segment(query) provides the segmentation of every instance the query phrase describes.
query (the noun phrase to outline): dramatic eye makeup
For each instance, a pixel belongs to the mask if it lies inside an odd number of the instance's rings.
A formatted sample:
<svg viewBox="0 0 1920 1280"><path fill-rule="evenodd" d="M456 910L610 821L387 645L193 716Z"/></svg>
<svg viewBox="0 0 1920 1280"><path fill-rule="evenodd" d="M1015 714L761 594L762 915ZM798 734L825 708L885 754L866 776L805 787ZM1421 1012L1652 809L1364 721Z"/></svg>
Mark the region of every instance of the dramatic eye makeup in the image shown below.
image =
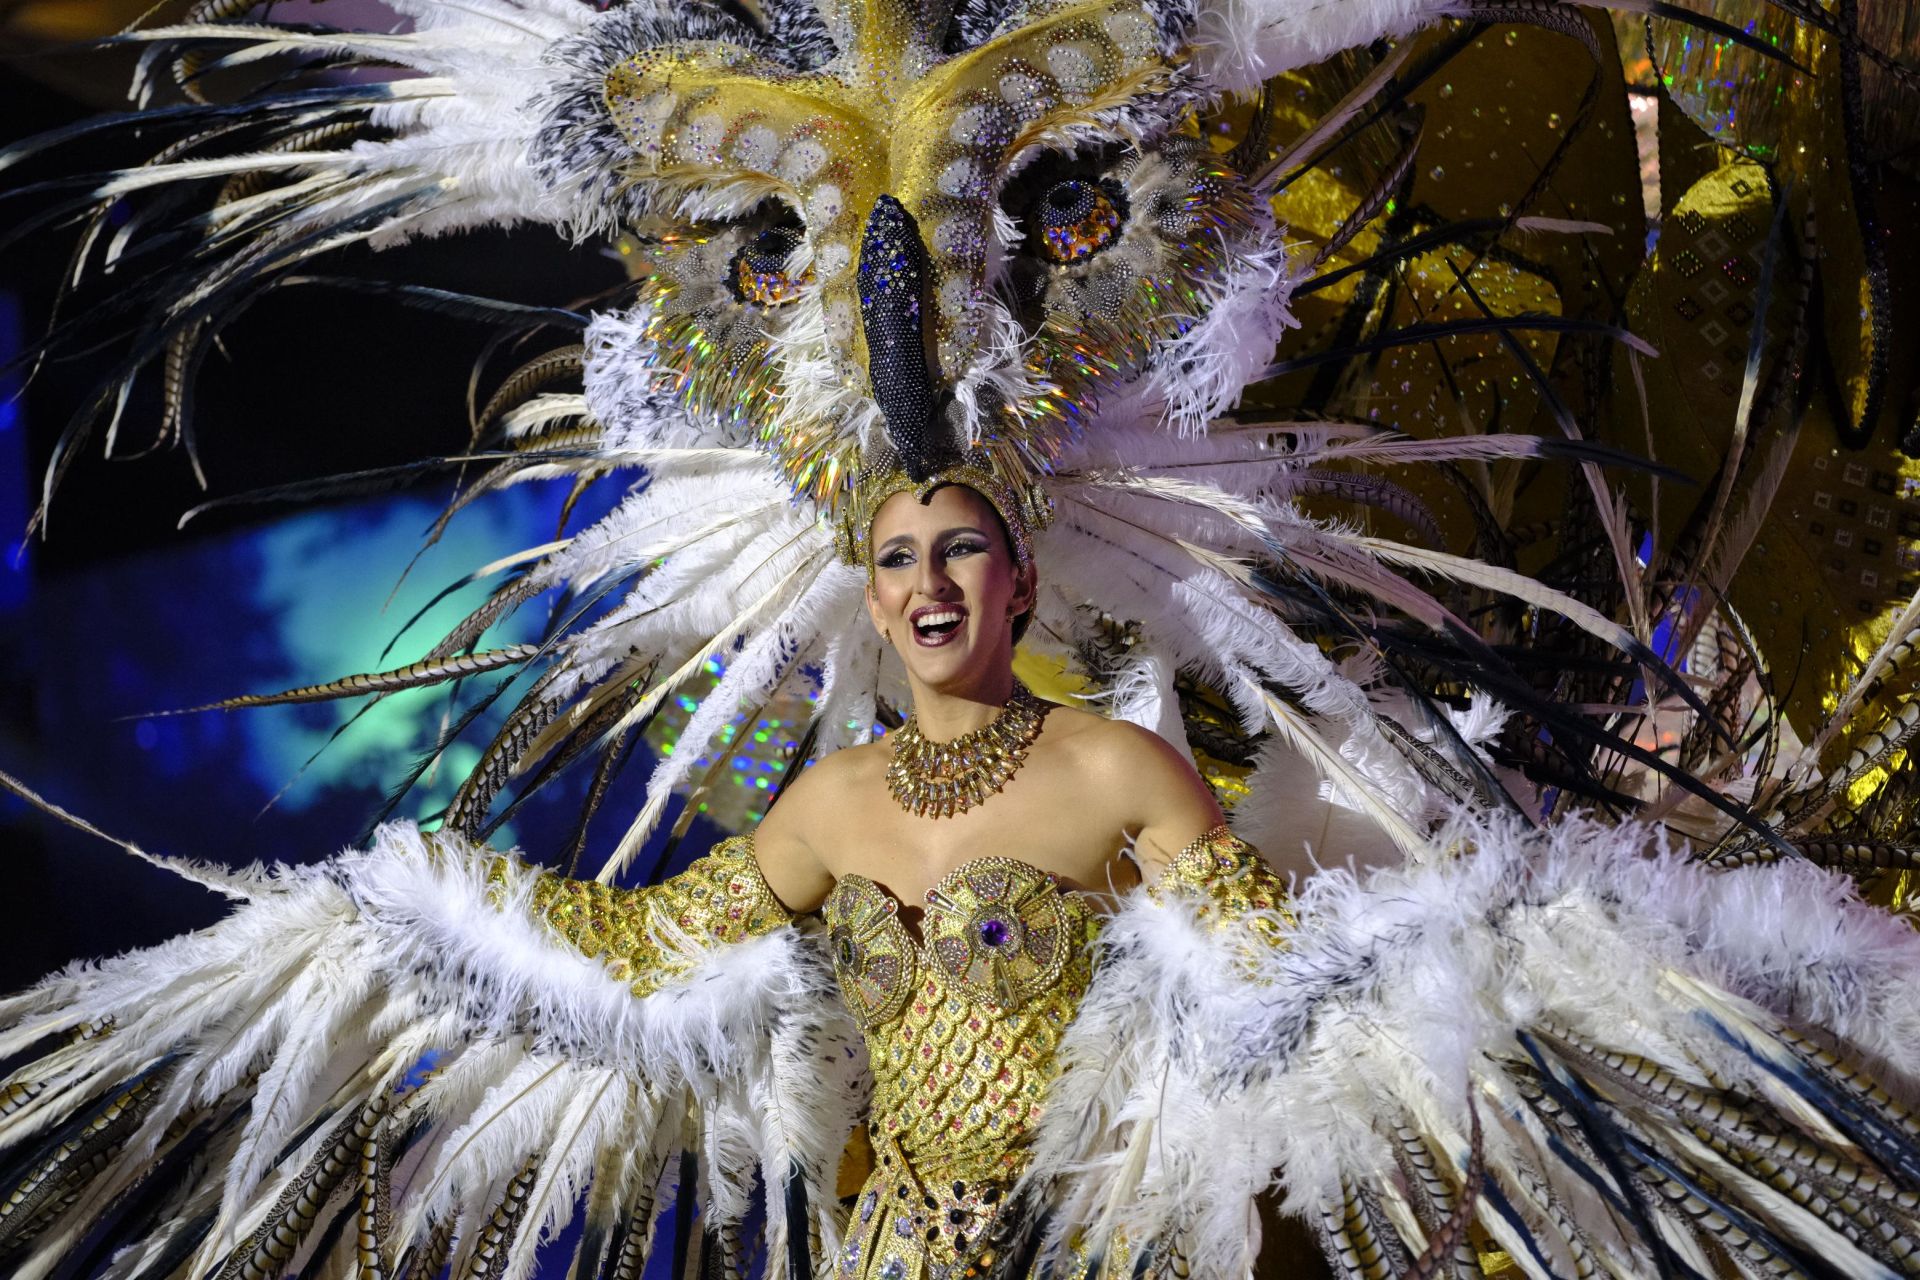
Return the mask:
<svg viewBox="0 0 1920 1280"><path fill-rule="evenodd" d="M949 532L934 540L940 556L947 560L987 552L991 546L984 531L970 530ZM875 564L877 568L901 568L914 563L916 557L910 542L896 541L883 546L876 555Z"/></svg>

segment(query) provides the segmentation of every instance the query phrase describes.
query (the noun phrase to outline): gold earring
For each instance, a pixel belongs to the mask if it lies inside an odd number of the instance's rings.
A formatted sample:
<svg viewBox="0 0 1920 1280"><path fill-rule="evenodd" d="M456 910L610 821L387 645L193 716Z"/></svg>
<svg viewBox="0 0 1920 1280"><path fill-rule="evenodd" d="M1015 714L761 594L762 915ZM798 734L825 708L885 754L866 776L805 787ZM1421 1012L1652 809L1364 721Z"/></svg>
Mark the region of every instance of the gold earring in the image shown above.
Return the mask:
<svg viewBox="0 0 1920 1280"><path fill-rule="evenodd" d="M893 643L889 629L883 628L882 637L885 644L891 647Z"/></svg>

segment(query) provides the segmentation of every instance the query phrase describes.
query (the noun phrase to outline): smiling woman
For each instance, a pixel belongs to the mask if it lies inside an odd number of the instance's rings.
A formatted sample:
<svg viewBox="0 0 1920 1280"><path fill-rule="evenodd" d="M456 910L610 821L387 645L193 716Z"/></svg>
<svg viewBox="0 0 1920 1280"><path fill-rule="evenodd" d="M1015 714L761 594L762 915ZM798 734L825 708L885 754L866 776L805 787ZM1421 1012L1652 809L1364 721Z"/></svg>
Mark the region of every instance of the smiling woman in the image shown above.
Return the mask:
<svg viewBox="0 0 1920 1280"><path fill-rule="evenodd" d="M835 752L799 779L754 835L753 849L770 891L797 912L824 906L837 979L875 1066L875 1095L869 1129L878 1155L841 1257L843 1273L887 1279L984 1273L1013 1242L1012 1189L1031 1163L1034 1136L1059 1067L1061 1034L1089 989L1103 915L1120 891L1146 880L1167 884L1175 857L1187 859L1193 886L1232 886L1248 916L1281 912L1284 892L1255 854L1228 834L1216 801L1188 762L1147 730L1037 700L1013 676L1014 633L1035 602L1037 578L1028 514L978 459L950 459L916 468L877 466L861 476L847 543L860 547L870 576L866 597L870 621L899 655L912 697L912 716L884 740ZM1113 1274L1128 1274L1131 1251L1123 1239L1114 1252ZM1101 1271L1082 1239L1078 1267Z"/></svg>
<svg viewBox="0 0 1920 1280"><path fill-rule="evenodd" d="M21 1280L631 1277L642 1272L670 1194L675 1275L854 1280L1242 1280L1262 1259L1261 1200L1277 1189L1347 1277L1910 1275L1920 1248L1920 935L1806 860L1912 870L1913 703L1874 732L1789 750L1752 618L1717 591L1804 442L1801 350L1753 355L1815 297L1873 297L1884 279L1788 297L1791 171L1719 166L1728 194L1674 218L1662 313L1699 327L1700 386L1742 414L1735 450L1677 550L1640 537L1623 457L1577 427L1563 390L1604 387L1635 298L1608 265L1644 242L1628 192L1578 186L1625 95L1603 26L1559 0L391 0L404 19L338 30L240 0L185 0L177 25L136 28L138 110L0 150L7 173L97 134L154 148L107 175L27 184L83 233L67 278L104 295L65 307L42 355L101 371L55 449L49 496L94 431L112 442L157 390L157 438L192 443L193 375L267 296L335 289L496 327L448 453L342 483L457 475L445 516L528 479L570 483L559 527L473 567L486 593L394 665L217 704L223 709L450 688L455 700L394 805L431 777L450 794L317 865L225 868L140 855L234 903L215 926L0 999L0 1269ZM342 253L525 223L615 249L629 276L615 289L521 304L429 281L326 274ZM678 876L630 874L651 834L681 839L709 750L777 698L812 706L758 828L724 838ZM1856 110L1880 73L1859 8L1783 5L1779 42L1733 0L1652 9L1715 34L1685 58L1773 57L1750 87L1778 108L1787 56ZM556 872L486 837L565 776L586 785ZM1521 486L1547 472L1577 482L1542 582ZM688 719L640 789L617 782L636 737L673 705ZM1909 663L1917 601L1847 697L1863 708ZM1276 863L1365 852L1391 869L1282 882ZM623 835L590 880L573 872L596 814L625 809ZM1824 479L1895 501L1896 475L1819 454ZM1878 816L1828 826L1838 801L1884 776ZM853 1195L834 1194L857 1122L874 1152ZM1020 667L1085 694L1080 708L1043 701L1014 677ZM1817 185L1823 222L1873 203ZM1315 504L1350 499L1410 539ZM1810 131L1833 182L1861 173ZM1605 820L1564 813L1569 795L1614 808ZM1457 528L1428 506L1458 488Z"/></svg>
<svg viewBox="0 0 1920 1280"><path fill-rule="evenodd" d="M981 493L956 484L942 486L923 496L908 491L893 495L875 516L871 531L873 578L866 601L875 624L889 644L912 643L900 651L917 695L929 689L963 693L970 689L955 683L985 666L1010 665L1013 631L1032 608L1036 585L1033 562L1018 560L1004 521ZM937 664L922 650L947 649Z"/></svg>

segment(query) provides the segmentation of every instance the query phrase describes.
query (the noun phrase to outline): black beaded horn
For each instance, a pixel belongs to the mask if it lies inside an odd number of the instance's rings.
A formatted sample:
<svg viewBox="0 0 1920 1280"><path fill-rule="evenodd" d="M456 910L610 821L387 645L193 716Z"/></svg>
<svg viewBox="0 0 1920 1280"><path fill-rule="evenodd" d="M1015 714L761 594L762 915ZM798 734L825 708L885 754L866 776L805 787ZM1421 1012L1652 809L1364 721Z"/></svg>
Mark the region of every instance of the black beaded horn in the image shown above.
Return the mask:
<svg viewBox="0 0 1920 1280"><path fill-rule="evenodd" d="M928 269L926 252L913 216L894 197L882 194L876 201L864 230L858 268L858 282L872 393L883 415L886 432L908 474L918 482L933 472L940 442L935 439L935 396L923 335L923 307Z"/></svg>

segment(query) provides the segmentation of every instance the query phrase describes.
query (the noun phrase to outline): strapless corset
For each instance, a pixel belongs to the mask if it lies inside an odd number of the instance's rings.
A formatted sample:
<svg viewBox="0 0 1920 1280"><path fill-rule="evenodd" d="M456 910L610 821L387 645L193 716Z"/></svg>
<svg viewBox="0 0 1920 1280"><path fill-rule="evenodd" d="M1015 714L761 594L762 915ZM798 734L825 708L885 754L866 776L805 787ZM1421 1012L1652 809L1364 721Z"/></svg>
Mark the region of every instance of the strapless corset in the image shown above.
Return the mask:
<svg viewBox="0 0 1920 1280"><path fill-rule="evenodd" d="M868 1044L875 1082L870 1128L876 1165L858 1198L839 1272L842 1279L951 1280L986 1269L993 1222L1006 1192L1024 1166L1024 1141L1039 1115L1058 1044L1090 982L1100 918L1077 896L1062 890L1052 876L1015 859L993 857L968 861L928 891L920 941L901 918L899 899L865 876L841 879L823 906L836 977Z"/></svg>

